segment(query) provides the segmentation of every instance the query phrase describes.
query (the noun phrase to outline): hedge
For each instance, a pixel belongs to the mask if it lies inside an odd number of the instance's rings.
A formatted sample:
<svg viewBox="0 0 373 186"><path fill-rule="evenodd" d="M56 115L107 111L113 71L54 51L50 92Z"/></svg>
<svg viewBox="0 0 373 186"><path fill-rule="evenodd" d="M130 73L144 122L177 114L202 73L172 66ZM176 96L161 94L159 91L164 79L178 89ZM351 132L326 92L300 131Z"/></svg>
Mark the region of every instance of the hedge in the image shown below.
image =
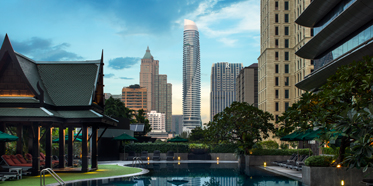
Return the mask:
<svg viewBox="0 0 373 186"><path fill-rule="evenodd" d="M329 167L331 164L333 160L333 157L329 156L312 156L308 158L305 161L305 165L309 166L320 167Z"/></svg>
<svg viewBox="0 0 373 186"><path fill-rule="evenodd" d="M249 155L290 155L298 153L301 155L308 155L310 153L312 156L312 150L308 149L273 149L253 149L249 150Z"/></svg>
<svg viewBox="0 0 373 186"><path fill-rule="evenodd" d="M148 153L152 153L156 150L158 150L162 153L166 153L171 150L172 151L181 153L185 153L189 152L189 148L187 143L177 143L179 144L173 143L133 143L135 144L130 144L125 146L125 151L128 152L133 151L137 153L141 153L141 151L148 151ZM120 151L123 152L123 150Z"/></svg>
<svg viewBox="0 0 373 186"><path fill-rule="evenodd" d="M213 153L235 153L235 152L238 147L238 145L236 144L219 144L215 145L211 145L211 149L210 152Z"/></svg>

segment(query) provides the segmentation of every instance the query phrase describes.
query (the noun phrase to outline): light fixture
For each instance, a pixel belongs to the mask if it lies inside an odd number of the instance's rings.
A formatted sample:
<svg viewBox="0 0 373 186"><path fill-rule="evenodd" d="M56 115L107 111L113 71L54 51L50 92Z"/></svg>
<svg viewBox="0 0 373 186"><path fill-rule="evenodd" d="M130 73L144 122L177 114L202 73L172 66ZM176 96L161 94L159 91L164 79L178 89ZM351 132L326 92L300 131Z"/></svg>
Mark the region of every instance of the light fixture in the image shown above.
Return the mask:
<svg viewBox="0 0 373 186"><path fill-rule="evenodd" d="M150 157L147 157L148 162L150 159Z"/></svg>
<svg viewBox="0 0 373 186"><path fill-rule="evenodd" d="M341 165L339 164L335 167L340 168L341 168Z"/></svg>
<svg viewBox="0 0 373 186"><path fill-rule="evenodd" d="M266 167L266 162L264 162L264 167Z"/></svg>
<svg viewBox="0 0 373 186"><path fill-rule="evenodd" d="M341 180L341 185L344 186L344 180Z"/></svg>
<svg viewBox="0 0 373 186"><path fill-rule="evenodd" d="M219 160L219 157L217 157L217 160Z"/></svg>
<svg viewBox="0 0 373 186"><path fill-rule="evenodd" d="M178 160L180 160L180 156L178 156Z"/></svg>
<svg viewBox="0 0 373 186"><path fill-rule="evenodd" d="M250 154L252 154L252 151L250 151Z"/></svg>

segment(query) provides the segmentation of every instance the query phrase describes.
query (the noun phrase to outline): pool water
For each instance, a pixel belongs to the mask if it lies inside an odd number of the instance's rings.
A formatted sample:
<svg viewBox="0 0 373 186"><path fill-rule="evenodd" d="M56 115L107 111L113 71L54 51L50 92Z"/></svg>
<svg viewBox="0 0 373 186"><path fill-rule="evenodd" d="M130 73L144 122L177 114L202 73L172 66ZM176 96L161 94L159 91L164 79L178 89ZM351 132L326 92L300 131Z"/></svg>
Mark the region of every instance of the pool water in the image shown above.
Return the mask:
<svg viewBox="0 0 373 186"><path fill-rule="evenodd" d="M142 168L148 169L150 172L144 175L128 178L116 178L100 180L95 180L70 184L66 186L178 186L176 185L185 186L305 186L299 181L277 175L266 171L256 167L246 167L244 170L239 168L238 163L222 163L218 164L214 163L180 163L182 164L174 163L156 163L152 164L145 164Z"/></svg>

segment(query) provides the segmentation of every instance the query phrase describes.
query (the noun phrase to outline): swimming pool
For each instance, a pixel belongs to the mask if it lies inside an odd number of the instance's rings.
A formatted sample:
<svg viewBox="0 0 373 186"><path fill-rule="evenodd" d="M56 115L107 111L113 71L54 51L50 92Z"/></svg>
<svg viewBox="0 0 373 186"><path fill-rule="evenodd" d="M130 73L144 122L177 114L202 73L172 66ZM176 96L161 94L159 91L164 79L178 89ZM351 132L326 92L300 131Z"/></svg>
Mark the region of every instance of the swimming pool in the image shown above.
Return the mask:
<svg viewBox="0 0 373 186"><path fill-rule="evenodd" d="M68 186L173 186L177 185L184 186L304 186L300 181L294 180L268 172L256 167L249 167L244 170L240 169L237 163L179 163L155 163L145 164L142 168L148 169L150 173L132 178L116 178L100 180L94 180L83 182L66 184Z"/></svg>

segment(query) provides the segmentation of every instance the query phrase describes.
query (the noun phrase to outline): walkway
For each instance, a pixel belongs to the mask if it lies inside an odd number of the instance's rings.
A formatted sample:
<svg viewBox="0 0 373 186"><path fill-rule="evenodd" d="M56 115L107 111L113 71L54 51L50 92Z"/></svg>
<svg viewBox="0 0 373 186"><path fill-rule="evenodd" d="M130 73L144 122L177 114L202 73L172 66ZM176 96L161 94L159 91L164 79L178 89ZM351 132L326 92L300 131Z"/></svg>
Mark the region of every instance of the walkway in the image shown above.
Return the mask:
<svg viewBox="0 0 373 186"><path fill-rule="evenodd" d="M300 181L302 181L302 171L298 171L291 169L286 168L278 166L269 166L263 167L265 166L259 166L259 168L261 168L267 171L271 172L287 177Z"/></svg>

